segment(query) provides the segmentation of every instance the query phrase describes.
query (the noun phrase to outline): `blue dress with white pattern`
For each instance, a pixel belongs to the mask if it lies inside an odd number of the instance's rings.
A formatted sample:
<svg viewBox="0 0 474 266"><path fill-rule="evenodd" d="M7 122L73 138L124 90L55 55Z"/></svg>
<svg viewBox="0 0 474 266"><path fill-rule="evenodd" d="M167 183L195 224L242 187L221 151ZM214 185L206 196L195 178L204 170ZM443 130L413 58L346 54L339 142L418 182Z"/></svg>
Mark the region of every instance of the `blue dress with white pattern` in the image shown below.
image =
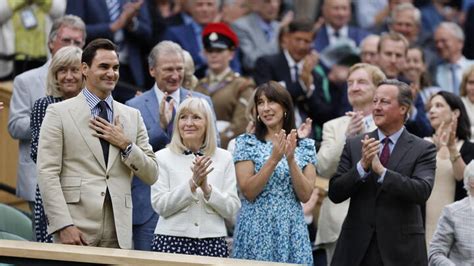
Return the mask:
<svg viewBox="0 0 474 266"><path fill-rule="evenodd" d="M296 195L292 183L288 165L286 159L282 158L262 191L253 202L242 198L242 206L238 216L234 236L233 257L237 258L313 265L312 250L301 204ZM235 162L250 160L255 164L255 174L261 169L272 153L272 143L259 141L253 134L243 134L237 138L234 158ZM316 155L314 141L309 139L301 139L295 151L295 156L298 166L302 169L309 164L316 164Z"/></svg>

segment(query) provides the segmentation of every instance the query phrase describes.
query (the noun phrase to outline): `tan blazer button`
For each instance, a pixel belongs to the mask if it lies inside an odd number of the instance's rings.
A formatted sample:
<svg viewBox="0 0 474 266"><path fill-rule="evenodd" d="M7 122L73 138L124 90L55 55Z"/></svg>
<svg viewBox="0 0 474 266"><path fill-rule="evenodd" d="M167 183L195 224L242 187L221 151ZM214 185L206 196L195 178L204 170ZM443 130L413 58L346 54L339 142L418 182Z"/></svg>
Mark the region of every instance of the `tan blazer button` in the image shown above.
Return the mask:
<svg viewBox="0 0 474 266"><path fill-rule="evenodd" d="M106 175L106 179L109 179L109 175Z"/></svg>
<svg viewBox="0 0 474 266"><path fill-rule="evenodd" d="M197 228L198 224L198 223L194 223L194 224Z"/></svg>
<svg viewBox="0 0 474 266"><path fill-rule="evenodd" d="M105 196L105 192L101 192L101 196Z"/></svg>

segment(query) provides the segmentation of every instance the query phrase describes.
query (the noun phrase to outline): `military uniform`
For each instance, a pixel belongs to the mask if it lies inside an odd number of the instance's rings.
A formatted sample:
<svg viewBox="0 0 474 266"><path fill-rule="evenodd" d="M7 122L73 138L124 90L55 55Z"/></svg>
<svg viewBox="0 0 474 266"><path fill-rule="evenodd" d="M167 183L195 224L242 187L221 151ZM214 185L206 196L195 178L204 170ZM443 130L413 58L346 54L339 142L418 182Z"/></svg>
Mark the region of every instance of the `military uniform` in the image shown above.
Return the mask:
<svg viewBox="0 0 474 266"><path fill-rule="evenodd" d="M250 100L255 84L252 79L241 77L240 74L234 72L229 69L216 82L211 82L210 74L200 80L195 89L195 90L211 97L217 118L217 124L219 131L222 147L226 148L229 141L233 138L245 132L248 121L245 115L246 106Z"/></svg>

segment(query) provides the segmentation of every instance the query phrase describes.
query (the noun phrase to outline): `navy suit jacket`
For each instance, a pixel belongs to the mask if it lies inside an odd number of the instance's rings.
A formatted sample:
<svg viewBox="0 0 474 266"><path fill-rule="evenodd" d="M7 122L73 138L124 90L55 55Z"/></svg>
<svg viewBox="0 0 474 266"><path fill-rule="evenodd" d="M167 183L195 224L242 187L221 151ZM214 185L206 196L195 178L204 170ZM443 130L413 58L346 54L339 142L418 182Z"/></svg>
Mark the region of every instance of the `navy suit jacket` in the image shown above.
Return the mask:
<svg viewBox="0 0 474 266"><path fill-rule="evenodd" d="M315 123L321 126L323 123L336 117L336 110L339 106L333 102L325 102L322 89L322 77L314 71L312 72L313 76L313 82L315 86L315 90L310 97L306 97L302 87L299 82L294 83L291 78L291 74L288 62L283 52L278 53L278 54L260 57L256 63L254 74L254 79L257 85L273 80L279 82L284 82L287 89L292 97L294 104L302 111L304 115L311 118Z"/></svg>
<svg viewBox="0 0 474 266"><path fill-rule="evenodd" d="M159 115L159 105L156 94L154 89L152 88L141 95L131 99L126 102L126 105L130 106L139 110L141 114L145 124L149 138L149 142L152 147L154 152L164 148L170 142L171 138L160 126ZM143 224L151 218L154 211L151 205L150 190L150 186L144 183L139 178L134 177L132 181L133 222L134 225ZM180 102L184 101L190 93L192 97L200 97L205 99L210 105L212 110L214 110L211 99L207 95L181 88L180 91Z"/></svg>
<svg viewBox="0 0 474 266"><path fill-rule="evenodd" d="M202 78L205 76L207 68L207 62L204 61L202 56L203 52L200 48L194 33L193 27L190 23L186 25L182 25L174 26L169 27L164 33L163 40L169 40L179 44L182 48L190 53L194 61L196 72L195 70L195 74L198 78ZM239 52L237 49L234 57L230 63L232 70L236 72L241 73L241 65L239 59Z"/></svg>
<svg viewBox="0 0 474 266"><path fill-rule="evenodd" d="M360 264L369 246L372 236L377 237L378 248L384 265L427 265L427 256L423 223L420 205L424 204L429 197L434 184L434 180L436 165L436 150L433 144L411 134L405 129L400 136L391 153L382 185L375 182L379 177L371 171L365 180L361 179L356 166L361 158L361 140L366 133L347 139L340 160L336 174L330 179L328 195L332 202L339 203L350 198L350 204L335 251L331 265L335 266L356 265ZM378 138L377 130L368 133L369 137Z"/></svg>
<svg viewBox="0 0 474 266"><path fill-rule="evenodd" d="M325 25L323 25L319 31L318 31L314 40L314 48L319 52L320 52L329 45L329 39L327 30ZM353 40L356 44L358 47L360 43L369 33L364 30L357 27L352 26L348 26L348 37Z"/></svg>
<svg viewBox="0 0 474 266"><path fill-rule="evenodd" d="M108 8L105 0L68 0L67 4L66 13L76 15L82 18L86 25L87 39L87 43L97 38L106 38L113 41L114 39L113 33L110 30L110 18ZM138 21L138 26L135 31L131 31L124 28L124 41L128 48L128 62L135 82L137 86L143 87L145 80L144 60L142 59L139 43L147 43L151 38L152 33L150 16L146 4L143 4L137 17ZM126 0L120 0L122 5L126 3Z"/></svg>

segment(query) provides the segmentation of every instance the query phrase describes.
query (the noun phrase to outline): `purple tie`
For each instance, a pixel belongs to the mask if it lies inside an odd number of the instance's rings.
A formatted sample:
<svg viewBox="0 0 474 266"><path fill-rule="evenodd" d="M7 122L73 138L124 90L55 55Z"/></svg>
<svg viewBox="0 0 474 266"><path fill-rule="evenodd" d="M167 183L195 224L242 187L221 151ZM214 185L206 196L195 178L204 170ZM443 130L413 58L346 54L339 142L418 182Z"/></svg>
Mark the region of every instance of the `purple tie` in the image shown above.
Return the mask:
<svg viewBox="0 0 474 266"><path fill-rule="evenodd" d="M389 146L390 140L387 136L386 138L384 138L382 142L384 143L384 145L382 151L380 155L380 161L385 168L387 166L390 156L390 150Z"/></svg>

